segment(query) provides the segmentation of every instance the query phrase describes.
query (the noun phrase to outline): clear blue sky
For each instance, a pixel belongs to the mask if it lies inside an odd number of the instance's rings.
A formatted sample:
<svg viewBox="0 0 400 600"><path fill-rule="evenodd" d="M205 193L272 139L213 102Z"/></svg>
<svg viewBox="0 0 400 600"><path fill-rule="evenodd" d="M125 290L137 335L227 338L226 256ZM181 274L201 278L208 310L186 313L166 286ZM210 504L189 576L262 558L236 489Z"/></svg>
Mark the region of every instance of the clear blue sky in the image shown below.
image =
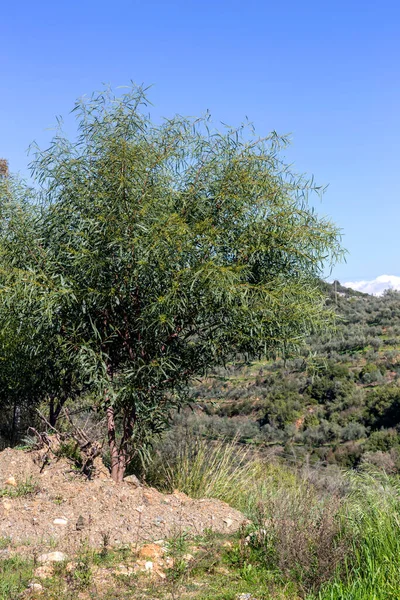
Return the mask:
<svg viewBox="0 0 400 600"><path fill-rule="evenodd" d="M27 174L27 147L33 139L45 146L50 138L56 115L67 115L77 97L100 88L103 82L116 86L135 82L155 85L150 94L156 116L170 116L174 113L197 115L209 109L216 120L238 125L246 115L254 122L259 133L265 134L272 130L292 134L293 145L287 155L299 171L314 174L318 182L330 185L319 211L330 216L343 228L345 245L349 251L347 263L337 267L333 275L342 281L374 278L383 273L400 275L400 179L399 175L400 103L400 4L396 1L289 0L282 2L264 0L140 1L71 0L67 2L21 1L3 2L0 11L0 155L9 159L12 170Z"/></svg>

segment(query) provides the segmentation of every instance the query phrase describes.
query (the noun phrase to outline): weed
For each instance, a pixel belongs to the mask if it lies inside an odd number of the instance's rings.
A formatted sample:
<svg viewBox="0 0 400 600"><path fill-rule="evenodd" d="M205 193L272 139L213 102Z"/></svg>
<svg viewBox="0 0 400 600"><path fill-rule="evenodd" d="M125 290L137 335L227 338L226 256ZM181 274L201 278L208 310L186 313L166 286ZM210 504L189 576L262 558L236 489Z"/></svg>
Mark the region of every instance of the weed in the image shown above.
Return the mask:
<svg viewBox="0 0 400 600"><path fill-rule="evenodd" d="M53 502L57 505L61 505L64 501L64 499L62 495L59 494L53 497Z"/></svg>
<svg viewBox="0 0 400 600"><path fill-rule="evenodd" d="M32 575L33 567L33 562L17 556L0 561L0 600L16 600L20 597L21 593L27 586Z"/></svg>
<svg viewBox="0 0 400 600"><path fill-rule="evenodd" d="M0 550L2 550L8 548L12 543L12 541L11 537L7 536L3 537L0 537Z"/></svg>
<svg viewBox="0 0 400 600"><path fill-rule="evenodd" d="M179 533L175 536L170 538L167 543L167 550L168 554L173 555L177 555L181 553L185 553L188 548L189 533L185 531Z"/></svg>
<svg viewBox="0 0 400 600"><path fill-rule="evenodd" d="M73 572L73 578L76 585L79 589L86 588L91 584L92 580L92 575L91 560L89 554L86 552L79 556L76 566Z"/></svg>
<svg viewBox="0 0 400 600"><path fill-rule="evenodd" d="M61 458L65 458L73 463L77 469L81 469L83 464L83 458L78 443L73 440L69 439L62 442L59 447L56 453L57 457Z"/></svg>
<svg viewBox="0 0 400 600"><path fill-rule="evenodd" d="M345 598L353 600L397 600L399 596L400 582L400 573L398 567L398 558L400 554L400 485L399 480L377 472L363 472L350 475L353 491L349 498L346 508L346 525L351 535L353 551L351 559L347 561L345 574L338 573L334 580L323 586L318 595L318 600L341 600Z"/></svg>
<svg viewBox="0 0 400 600"><path fill-rule="evenodd" d="M344 532L343 524L340 515L341 505L339 500L333 496L323 499L318 495L312 485L305 481L300 480L295 488L276 490L272 495L265 490L257 508L256 519L246 538L247 543L256 553L259 559L268 569L281 573L287 581L294 581L304 594L319 589L322 583L337 573L345 558L349 557L351 549L348 539Z"/></svg>
<svg viewBox="0 0 400 600"><path fill-rule="evenodd" d="M8 487L0 489L0 497L9 497L11 498L24 497L36 494L40 489L38 484L34 481L32 477L27 477L25 480L17 483L16 487Z"/></svg>
<svg viewBox="0 0 400 600"><path fill-rule="evenodd" d="M105 559L108 556L109 552L110 540L110 536L109 532L103 532L101 533L102 541L102 547L100 553L101 558Z"/></svg>

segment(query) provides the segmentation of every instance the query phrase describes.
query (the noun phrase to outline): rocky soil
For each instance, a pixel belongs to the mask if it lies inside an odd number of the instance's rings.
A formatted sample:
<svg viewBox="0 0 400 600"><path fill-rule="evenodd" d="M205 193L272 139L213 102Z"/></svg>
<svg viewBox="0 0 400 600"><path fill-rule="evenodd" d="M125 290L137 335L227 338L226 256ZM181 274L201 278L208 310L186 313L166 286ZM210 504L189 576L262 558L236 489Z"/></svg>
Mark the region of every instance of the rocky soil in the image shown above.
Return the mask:
<svg viewBox="0 0 400 600"><path fill-rule="evenodd" d="M26 452L21 450L7 449L0 453L0 537L10 542L9 547L18 552L41 553L56 551L72 553L84 542L94 548L101 548L106 544L112 547L127 545L140 548L144 543L165 539L184 532L199 534L206 529L227 533L236 531L244 521L244 516L221 501L209 499L193 500L181 492L165 495L154 489L125 482L115 485L100 460L97 464L95 476L89 481L74 473L69 462L64 459L54 459L43 468L43 454L39 452Z"/></svg>

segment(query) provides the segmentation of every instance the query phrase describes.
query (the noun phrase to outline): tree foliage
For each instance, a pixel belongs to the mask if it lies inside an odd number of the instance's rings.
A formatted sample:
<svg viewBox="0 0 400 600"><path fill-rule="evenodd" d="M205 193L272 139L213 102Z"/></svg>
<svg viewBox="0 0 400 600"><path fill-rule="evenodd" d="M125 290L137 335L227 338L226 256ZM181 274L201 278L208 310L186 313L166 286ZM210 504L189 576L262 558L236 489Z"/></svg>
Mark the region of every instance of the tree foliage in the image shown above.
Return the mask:
<svg viewBox="0 0 400 600"><path fill-rule="evenodd" d="M121 480L132 449L144 448L150 436L167 426L171 410L187 402L190 380L237 356L288 355L300 345L305 336L332 323L334 313L326 307L319 280L326 265L333 264L341 254L339 231L328 219L320 218L308 204L308 194L320 191L313 182L292 173L280 156L287 141L274 134L258 139L251 127L225 128L222 133L214 129L208 116L199 120L177 116L158 125L147 114L145 91L136 88L117 98L107 91L75 105L79 135L72 142L59 131L46 151L37 151L32 167L36 185L33 191L13 186L11 215L21 214L18 235L10 234L9 217L3 216L2 246L3 254L2 308L7 314L3 321L17 333L26 332L22 346L30 357L39 357L46 395L57 391L56 379L70 378L71 394L90 389L96 391L99 410L107 413L113 477ZM9 314L18 306L15 325ZM44 348L51 365L43 360Z"/></svg>

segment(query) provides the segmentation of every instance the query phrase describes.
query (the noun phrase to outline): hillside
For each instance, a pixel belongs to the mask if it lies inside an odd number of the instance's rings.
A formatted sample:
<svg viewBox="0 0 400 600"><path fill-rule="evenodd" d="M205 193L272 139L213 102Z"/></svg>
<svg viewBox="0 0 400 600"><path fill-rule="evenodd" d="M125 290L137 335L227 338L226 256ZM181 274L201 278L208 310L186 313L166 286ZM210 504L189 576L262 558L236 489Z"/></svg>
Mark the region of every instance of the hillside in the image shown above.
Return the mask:
<svg viewBox="0 0 400 600"><path fill-rule="evenodd" d="M336 331L323 337L310 338L301 356L291 360L263 361L230 365L193 386L192 393L198 407L194 412L176 418L177 427L189 424L190 429L209 438L237 437L241 442L252 445L299 463L305 460L320 461L352 467L366 461L396 473L400 466L400 439L397 428L400 422L400 293L391 290L381 297L374 297L345 288L337 283L326 286L330 304L337 310L339 319Z"/></svg>

